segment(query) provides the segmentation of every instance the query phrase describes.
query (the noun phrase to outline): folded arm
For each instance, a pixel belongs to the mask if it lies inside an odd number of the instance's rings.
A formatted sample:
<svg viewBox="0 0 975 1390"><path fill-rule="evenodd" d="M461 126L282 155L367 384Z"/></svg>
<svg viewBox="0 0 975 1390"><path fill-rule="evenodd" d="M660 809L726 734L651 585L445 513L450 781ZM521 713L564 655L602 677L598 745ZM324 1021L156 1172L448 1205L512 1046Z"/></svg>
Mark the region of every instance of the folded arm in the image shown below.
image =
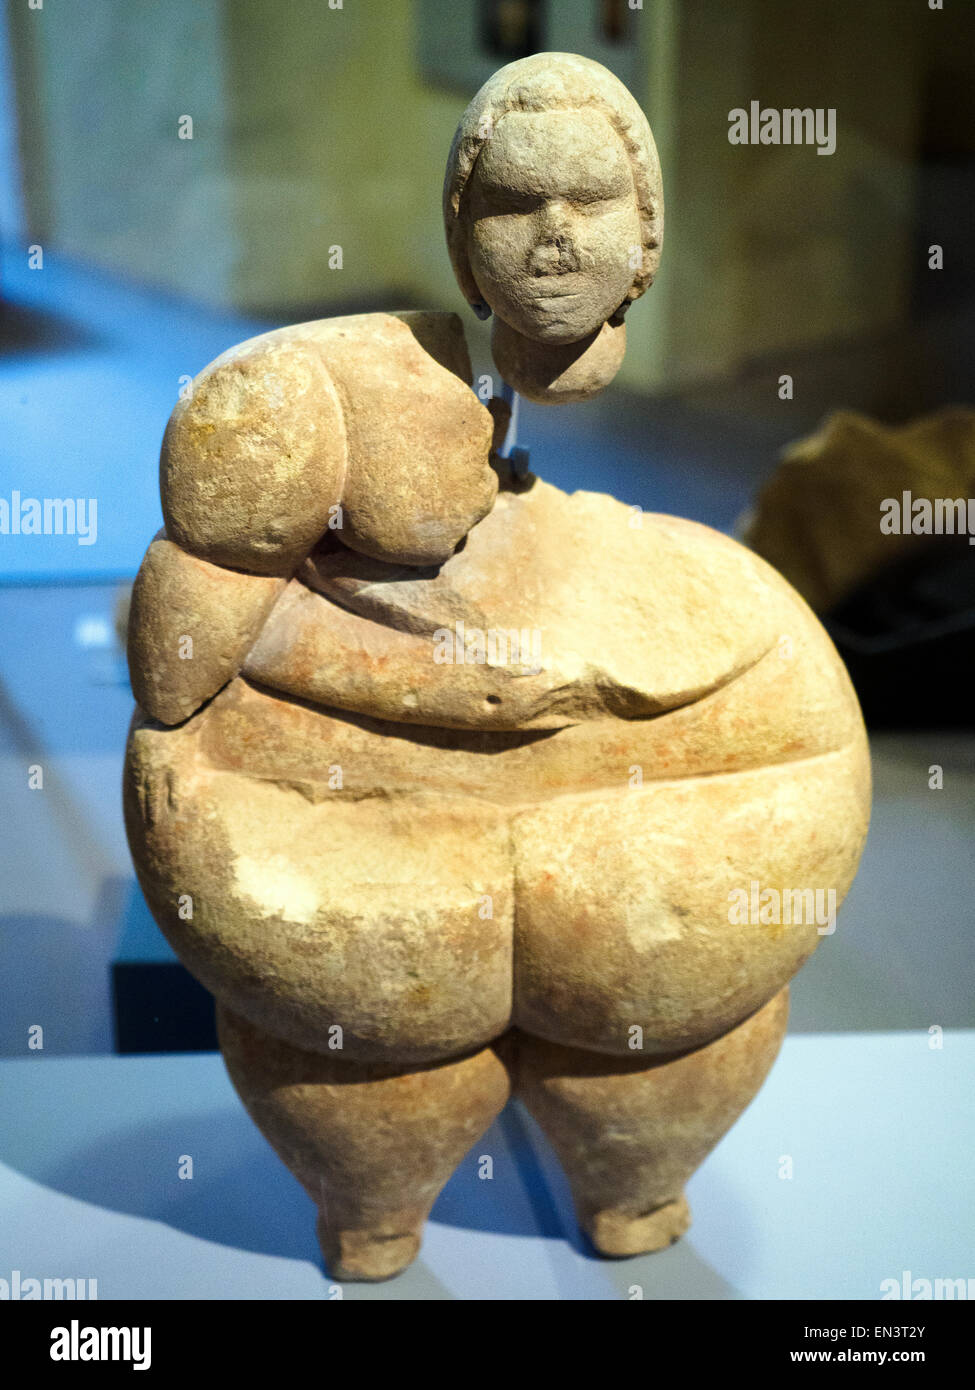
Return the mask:
<svg viewBox="0 0 975 1390"><path fill-rule="evenodd" d="M129 662L135 698L150 716L168 724L182 722L237 674L276 600L323 535L331 529L344 544L384 562L421 566L440 564L493 503L498 484L489 462L495 422L469 389L470 367L456 315L419 313L337 318L275 331L235 347L204 370L174 411L165 433L160 462L160 486L165 528L149 548L134 587L129 629Z"/></svg>

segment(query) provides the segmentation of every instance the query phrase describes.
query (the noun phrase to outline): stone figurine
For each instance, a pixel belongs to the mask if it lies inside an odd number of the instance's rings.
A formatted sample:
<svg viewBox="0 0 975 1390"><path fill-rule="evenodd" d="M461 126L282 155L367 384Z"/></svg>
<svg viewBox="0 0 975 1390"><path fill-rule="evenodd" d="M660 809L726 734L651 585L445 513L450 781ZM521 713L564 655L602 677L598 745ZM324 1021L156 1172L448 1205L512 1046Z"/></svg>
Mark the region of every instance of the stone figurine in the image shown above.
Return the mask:
<svg viewBox="0 0 975 1390"><path fill-rule="evenodd" d="M385 1279L414 1260L435 1197L512 1095L520 1098L551 1140L571 1183L579 1220L600 1253L618 1257L665 1247L689 1226L684 1184L762 1085L785 1032L788 982L836 921L811 905L840 902L855 874L869 818L869 762L863 721L848 677L821 625L778 573L739 544L697 523L635 509L598 492L563 493L502 456L507 408L477 399L459 317L435 311L350 316L281 328L231 349L198 376L165 430L160 473L164 528L151 543L132 592L128 653L136 708L124 770L126 825L139 879L157 922L186 965L216 997L221 1048L247 1110L317 1205L324 1260L335 1279ZM450 254L463 295L482 317L493 311L495 361L509 383L534 401L580 401L608 384L625 349L624 313L651 283L663 237L660 174L649 126L630 94L603 67L575 55L536 54L492 76L464 114L449 157L443 204Z"/></svg>

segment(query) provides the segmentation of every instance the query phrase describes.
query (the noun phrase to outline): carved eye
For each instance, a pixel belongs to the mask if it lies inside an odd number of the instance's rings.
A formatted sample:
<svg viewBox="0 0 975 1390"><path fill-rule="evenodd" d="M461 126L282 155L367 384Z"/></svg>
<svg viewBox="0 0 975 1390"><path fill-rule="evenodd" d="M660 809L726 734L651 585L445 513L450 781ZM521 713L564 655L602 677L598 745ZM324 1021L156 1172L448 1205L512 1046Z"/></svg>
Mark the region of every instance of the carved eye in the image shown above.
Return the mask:
<svg viewBox="0 0 975 1390"><path fill-rule="evenodd" d="M603 214L610 210L622 200L616 196L584 200L577 204L577 208L583 215L596 216Z"/></svg>
<svg viewBox="0 0 975 1390"><path fill-rule="evenodd" d="M509 189L493 187L486 188L476 187L473 193L471 211L473 218L477 220L497 216L526 215L537 211L543 204L544 200L537 196Z"/></svg>

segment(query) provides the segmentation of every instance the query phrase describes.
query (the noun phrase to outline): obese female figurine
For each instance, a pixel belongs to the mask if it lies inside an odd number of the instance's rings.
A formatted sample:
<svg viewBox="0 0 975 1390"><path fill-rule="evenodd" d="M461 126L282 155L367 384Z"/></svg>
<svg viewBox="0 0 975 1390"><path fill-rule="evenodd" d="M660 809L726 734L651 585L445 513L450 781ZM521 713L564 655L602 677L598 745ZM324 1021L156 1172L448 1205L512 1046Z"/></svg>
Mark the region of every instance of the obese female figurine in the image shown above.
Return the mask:
<svg viewBox="0 0 975 1390"><path fill-rule="evenodd" d="M841 662L813 614L775 571L735 542L703 526L514 473L498 451L506 410L477 400L459 318L446 312L407 312L332 319L276 330L232 349L202 372L168 423L160 464L165 528L150 545L133 592L128 655L137 707L125 761L126 824L139 879L161 930L217 1000L220 1042L230 1074L251 1115L318 1205L321 1248L336 1279L385 1279L415 1258L428 1212L451 1173L514 1093L545 1129L568 1175L581 1223L600 1252L617 1257L661 1248L688 1227L685 1182L759 1089L785 1033L788 981L834 924L814 905L840 902L857 870L869 813L869 757L858 704ZM454 138L443 193L448 247L462 293L482 317L493 311L494 358L508 383L536 401L585 400L612 380L625 348L625 312L652 282L663 238L660 175L651 133L635 100L605 68L575 55L540 54L502 68L473 99Z"/></svg>

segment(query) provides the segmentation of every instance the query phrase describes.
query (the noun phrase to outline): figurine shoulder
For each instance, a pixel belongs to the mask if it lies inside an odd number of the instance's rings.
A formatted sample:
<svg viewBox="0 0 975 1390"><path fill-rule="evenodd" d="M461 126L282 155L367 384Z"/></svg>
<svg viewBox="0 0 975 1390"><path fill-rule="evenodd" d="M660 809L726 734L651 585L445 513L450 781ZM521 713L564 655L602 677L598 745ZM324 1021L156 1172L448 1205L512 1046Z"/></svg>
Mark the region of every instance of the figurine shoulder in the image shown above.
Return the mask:
<svg viewBox="0 0 975 1390"><path fill-rule="evenodd" d="M165 433L160 462L160 484L167 534L184 548L212 562L261 574L291 574L328 527L339 529L346 544L376 558L418 565L443 560L493 503L497 480L489 464L494 420L469 388L470 362L458 317L452 314L404 311L400 314L372 314L322 320L275 330L240 344L214 361L196 378L186 400L177 404Z"/></svg>
<svg viewBox="0 0 975 1390"><path fill-rule="evenodd" d="M215 360L196 377L186 398L177 403L167 426L160 455L160 490L167 535L184 549L212 563L262 574L287 574L293 570L328 525L330 506L340 503L347 463L343 414L336 390L321 358L312 345L284 332L267 333L237 346Z"/></svg>

